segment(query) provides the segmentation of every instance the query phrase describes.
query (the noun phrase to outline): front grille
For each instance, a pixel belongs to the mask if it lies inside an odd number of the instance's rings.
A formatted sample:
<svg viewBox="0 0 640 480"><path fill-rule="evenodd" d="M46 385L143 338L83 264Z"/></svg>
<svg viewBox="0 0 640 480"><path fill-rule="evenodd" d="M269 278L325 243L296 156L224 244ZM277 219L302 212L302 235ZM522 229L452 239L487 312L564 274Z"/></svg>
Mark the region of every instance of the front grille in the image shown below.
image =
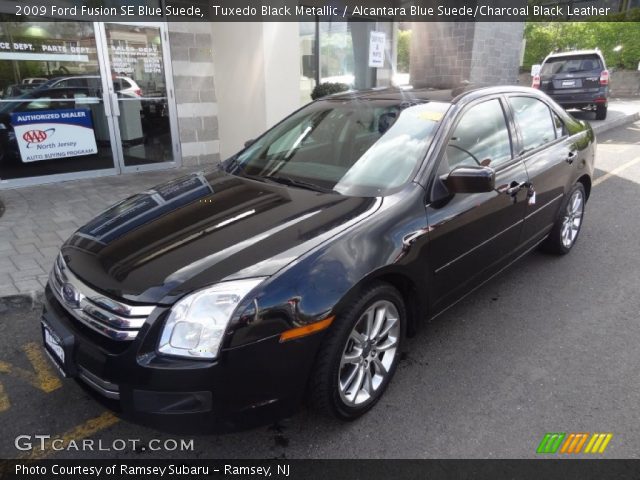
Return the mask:
<svg viewBox="0 0 640 480"><path fill-rule="evenodd" d="M59 303L73 317L88 328L116 341L130 341L135 339L139 331L155 307L154 305L133 306L106 296L94 290L82 282L67 268L62 255L58 255L50 276L50 287Z"/></svg>

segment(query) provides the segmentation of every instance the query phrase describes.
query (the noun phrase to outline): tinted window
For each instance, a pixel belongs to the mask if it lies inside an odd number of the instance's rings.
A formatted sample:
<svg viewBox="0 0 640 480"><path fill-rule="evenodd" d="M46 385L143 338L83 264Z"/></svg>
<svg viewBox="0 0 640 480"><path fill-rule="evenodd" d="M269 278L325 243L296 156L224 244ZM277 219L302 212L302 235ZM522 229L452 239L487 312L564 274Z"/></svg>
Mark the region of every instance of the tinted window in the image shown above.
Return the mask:
<svg viewBox="0 0 640 480"><path fill-rule="evenodd" d="M598 71L603 70L599 57L596 55L582 55L580 56L568 56L549 58L544 64L541 69L541 75L548 75L564 73L572 73Z"/></svg>
<svg viewBox="0 0 640 480"><path fill-rule="evenodd" d="M377 102L361 101L326 100L311 104L299 111L271 130L236 157L236 162L231 163L231 173L277 180L286 177L309 183L347 195L377 196L409 181L422 160L437 128L450 104L431 102L417 105L397 100L382 100Z"/></svg>
<svg viewBox="0 0 640 480"><path fill-rule="evenodd" d="M552 111L552 115L555 128L556 132L556 138L560 138L568 133L565 127L564 123L556 113Z"/></svg>
<svg viewBox="0 0 640 480"><path fill-rule="evenodd" d="M453 134L449 141L446 154L450 170L460 165L481 165L496 167L512 158L510 138L503 110L499 99L494 99L474 106L464 113Z"/></svg>
<svg viewBox="0 0 640 480"><path fill-rule="evenodd" d="M529 97L512 97L509 100L514 111L516 121L520 128L522 134L523 146L523 153L536 148L554 140L556 137L556 128L552 120L551 113L547 105L539 100Z"/></svg>

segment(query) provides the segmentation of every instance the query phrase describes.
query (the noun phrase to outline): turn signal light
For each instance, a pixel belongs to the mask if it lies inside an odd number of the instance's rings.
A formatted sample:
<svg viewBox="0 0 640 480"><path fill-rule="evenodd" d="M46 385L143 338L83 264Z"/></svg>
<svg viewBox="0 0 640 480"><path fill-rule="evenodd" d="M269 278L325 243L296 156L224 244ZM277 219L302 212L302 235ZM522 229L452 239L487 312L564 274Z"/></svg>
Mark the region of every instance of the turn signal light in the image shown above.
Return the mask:
<svg viewBox="0 0 640 480"><path fill-rule="evenodd" d="M323 320L304 326L291 329L286 331L281 334L280 339L280 343L287 341L306 336L325 329L329 327L333 321L335 317L331 316Z"/></svg>

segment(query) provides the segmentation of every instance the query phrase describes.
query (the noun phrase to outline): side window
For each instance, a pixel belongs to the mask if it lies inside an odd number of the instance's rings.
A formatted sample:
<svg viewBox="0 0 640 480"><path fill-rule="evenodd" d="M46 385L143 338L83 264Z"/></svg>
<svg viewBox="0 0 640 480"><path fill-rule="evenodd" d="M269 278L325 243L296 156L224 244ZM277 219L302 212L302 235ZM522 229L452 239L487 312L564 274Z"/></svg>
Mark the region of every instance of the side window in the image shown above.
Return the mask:
<svg viewBox="0 0 640 480"><path fill-rule="evenodd" d="M566 135L567 131L564 123L560 117L554 112L552 110L552 115L555 129L556 133L556 138L560 138Z"/></svg>
<svg viewBox="0 0 640 480"><path fill-rule="evenodd" d="M506 162L512 158L510 137L501 103L498 99L493 99L474 106L464 113L456 127L446 149L446 159L449 165L449 170L461 165L479 165L490 166L494 168Z"/></svg>
<svg viewBox="0 0 640 480"><path fill-rule="evenodd" d="M509 101L514 111L515 119L519 126L522 134L523 146L523 153L541 146L552 141L556 138L556 127L553 123L550 110L548 106L540 100L530 97L511 97Z"/></svg>

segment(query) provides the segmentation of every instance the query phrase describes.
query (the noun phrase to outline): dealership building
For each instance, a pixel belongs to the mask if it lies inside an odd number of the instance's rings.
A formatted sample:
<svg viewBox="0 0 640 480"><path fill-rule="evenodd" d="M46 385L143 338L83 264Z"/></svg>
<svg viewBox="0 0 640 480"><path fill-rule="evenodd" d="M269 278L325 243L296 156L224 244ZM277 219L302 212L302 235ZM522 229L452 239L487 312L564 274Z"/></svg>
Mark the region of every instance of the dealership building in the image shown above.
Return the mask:
<svg viewBox="0 0 640 480"><path fill-rule="evenodd" d="M523 23L445 23L397 22L390 18L353 18L348 21L331 17L316 17L314 22L196 22L112 23L67 21L45 22L0 22L0 189L66 180L199 165L211 165L238 151L246 142L311 100L310 93L317 84L327 82L346 83L357 89L411 84L415 87L452 88L466 81L476 84L516 83L521 58Z"/></svg>

